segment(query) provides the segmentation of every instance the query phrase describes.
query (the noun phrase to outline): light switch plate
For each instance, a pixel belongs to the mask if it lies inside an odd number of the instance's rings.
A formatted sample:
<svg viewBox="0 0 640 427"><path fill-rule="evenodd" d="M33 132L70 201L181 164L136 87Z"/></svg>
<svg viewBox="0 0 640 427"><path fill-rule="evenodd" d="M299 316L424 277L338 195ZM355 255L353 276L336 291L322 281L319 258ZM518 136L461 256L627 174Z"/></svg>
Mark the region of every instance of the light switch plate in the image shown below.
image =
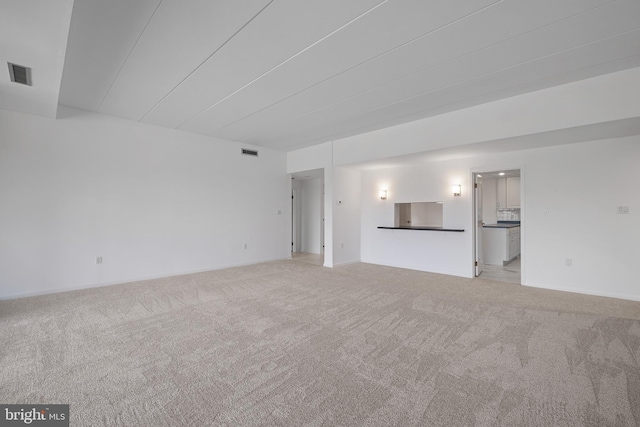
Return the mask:
<svg viewBox="0 0 640 427"><path fill-rule="evenodd" d="M617 214L629 214L629 206L625 205L618 205L617 208Z"/></svg>

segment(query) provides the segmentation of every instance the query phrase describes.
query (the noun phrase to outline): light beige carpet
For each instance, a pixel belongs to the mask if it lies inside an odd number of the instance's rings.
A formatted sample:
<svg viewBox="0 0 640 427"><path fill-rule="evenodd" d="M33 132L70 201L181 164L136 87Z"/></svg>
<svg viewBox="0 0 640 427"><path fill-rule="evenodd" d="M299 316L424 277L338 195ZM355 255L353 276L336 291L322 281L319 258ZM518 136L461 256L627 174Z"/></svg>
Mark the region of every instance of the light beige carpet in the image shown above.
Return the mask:
<svg viewBox="0 0 640 427"><path fill-rule="evenodd" d="M0 302L0 402L5 403L70 403L72 426L323 426L425 426L501 425L508 426L631 426L640 424L640 303L577 295L364 264L329 269L303 262L282 261L240 268Z"/></svg>

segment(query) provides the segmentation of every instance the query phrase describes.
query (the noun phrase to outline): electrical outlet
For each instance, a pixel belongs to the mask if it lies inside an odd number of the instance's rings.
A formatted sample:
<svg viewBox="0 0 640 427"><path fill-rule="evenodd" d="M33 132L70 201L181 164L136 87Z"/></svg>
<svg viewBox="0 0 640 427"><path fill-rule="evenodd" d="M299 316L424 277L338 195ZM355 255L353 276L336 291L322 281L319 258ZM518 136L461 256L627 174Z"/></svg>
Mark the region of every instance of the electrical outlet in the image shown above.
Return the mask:
<svg viewBox="0 0 640 427"><path fill-rule="evenodd" d="M549 209L547 208L543 208L542 211L543 215L549 215Z"/></svg>
<svg viewBox="0 0 640 427"><path fill-rule="evenodd" d="M102 256L98 256L97 258L96 256L96 260L95 263L98 264L102 264L103 262L103 258Z"/></svg>
<svg viewBox="0 0 640 427"><path fill-rule="evenodd" d="M571 267L572 265L572 259L570 258L566 258L565 260L565 264L567 267Z"/></svg>
<svg viewBox="0 0 640 427"><path fill-rule="evenodd" d="M245 251L248 247L247 243L244 243L243 245L243 249L245 249Z"/></svg>
<svg viewBox="0 0 640 427"><path fill-rule="evenodd" d="M629 206L624 205L620 205L618 206L617 207L617 213L620 214L629 214Z"/></svg>
<svg viewBox="0 0 640 427"><path fill-rule="evenodd" d="M282 211L281 210L277 210L277 214L280 215L282 214Z"/></svg>

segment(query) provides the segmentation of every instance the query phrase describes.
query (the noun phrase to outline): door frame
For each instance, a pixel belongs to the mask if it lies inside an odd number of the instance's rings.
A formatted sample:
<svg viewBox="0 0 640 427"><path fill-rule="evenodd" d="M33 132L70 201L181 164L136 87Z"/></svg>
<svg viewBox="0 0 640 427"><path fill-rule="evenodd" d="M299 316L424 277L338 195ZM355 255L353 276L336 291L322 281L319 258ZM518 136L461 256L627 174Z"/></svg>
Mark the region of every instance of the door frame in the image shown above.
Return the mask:
<svg viewBox="0 0 640 427"><path fill-rule="evenodd" d="M320 194L320 254L324 256L325 252L325 190L324 173L323 176L320 180L321 189Z"/></svg>
<svg viewBox="0 0 640 427"><path fill-rule="evenodd" d="M297 242L297 221L298 209L296 205L297 203L297 190L292 184L291 191L291 218L292 216L291 225L291 252L294 253L298 250L296 242Z"/></svg>
<svg viewBox="0 0 640 427"><path fill-rule="evenodd" d="M320 193L319 197L320 207L320 220L318 226L320 233L320 254L324 254L325 237L324 232L325 214L324 210L325 204L324 198L325 188L325 169L314 169L289 173L291 185L291 227L289 231L292 252L301 252L304 246L303 240L304 232L301 228L305 225L305 221L301 217L303 211L302 209L301 202L308 194L304 191L302 183L311 180L319 180L320 184ZM313 225L309 225L312 227L316 226L314 221Z"/></svg>
<svg viewBox="0 0 640 427"><path fill-rule="evenodd" d="M483 268L482 243L482 225L484 225L482 215L483 209L482 202L483 198L482 191L482 182L477 182L483 178L478 176L481 173L475 172L472 174L473 194L473 215L474 225L473 229L474 253L474 277L478 277L482 274Z"/></svg>
<svg viewBox="0 0 640 427"><path fill-rule="evenodd" d="M520 248L521 272L520 285L526 285L526 261L527 257L526 248L526 205L525 188L526 174L524 165L501 165L491 165L484 167L477 167L470 169L470 179L472 190L472 200L470 204L471 208L472 226L472 244L471 277L475 277L476 269L475 264L477 255L476 252L477 226L475 218L475 213L476 193L474 187L475 179L475 175L485 173L490 173L505 170L520 170L520 195L521 199L520 210Z"/></svg>

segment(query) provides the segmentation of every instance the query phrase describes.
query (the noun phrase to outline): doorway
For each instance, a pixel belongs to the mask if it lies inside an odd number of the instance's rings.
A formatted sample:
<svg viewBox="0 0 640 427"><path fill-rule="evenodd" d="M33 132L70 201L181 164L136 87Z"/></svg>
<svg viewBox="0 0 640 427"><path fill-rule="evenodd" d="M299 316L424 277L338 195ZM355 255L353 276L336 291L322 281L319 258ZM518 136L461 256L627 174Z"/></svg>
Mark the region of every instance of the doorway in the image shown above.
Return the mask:
<svg viewBox="0 0 640 427"><path fill-rule="evenodd" d="M324 173L322 169L295 173L291 175L292 180L291 219L291 247L292 257L299 258L305 254L316 255L314 262L319 255L323 262L324 248Z"/></svg>
<svg viewBox="0 0 640 427"><path fill-rule="evenodd" d="M475 277L517 284L522 284L521 251L521 239L523 227L521 211L523 198L520 169L507 169L473 173L474 191L473 198L474 220L474 261Z"/></svg>

